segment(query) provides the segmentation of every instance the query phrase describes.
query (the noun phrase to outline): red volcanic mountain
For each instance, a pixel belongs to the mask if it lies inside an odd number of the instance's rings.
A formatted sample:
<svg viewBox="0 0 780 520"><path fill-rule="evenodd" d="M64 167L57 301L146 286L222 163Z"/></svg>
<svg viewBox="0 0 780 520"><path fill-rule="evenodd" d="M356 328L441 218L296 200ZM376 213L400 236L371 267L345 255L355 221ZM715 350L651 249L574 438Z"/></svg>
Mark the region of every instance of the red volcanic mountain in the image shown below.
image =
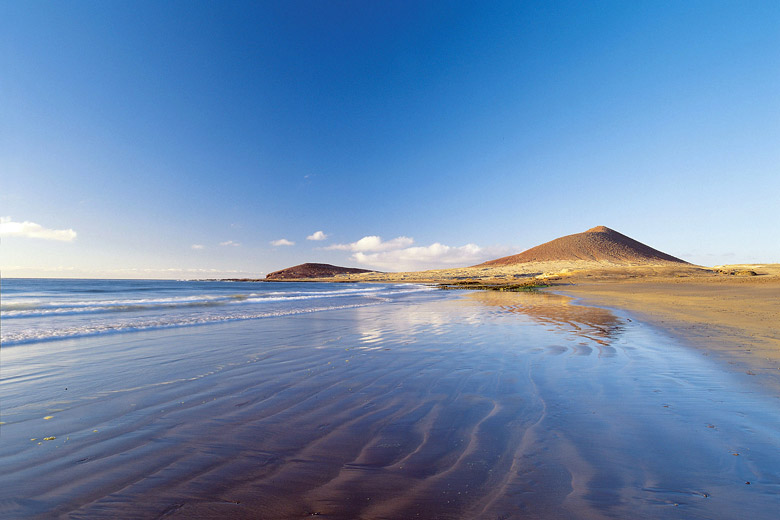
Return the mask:
<svg viewBox="0 0 780 520"><path fill-rule="evenodd" d="M652 248L618 232L604 226L598 226L581 233L561 237L532 248L521 253L497 259L480 264L480 266L505 266L523 263L561 261L572 261L576 260L630 265L643 264L689 263L682 260Z"/></svg>
<svg viewBox="0 0 780 520"><path fill-rule="evenodd" d="M341 267L328 264L312 263L305 263L300 265L284 269L267 274L266 280L280 280L310 278L316 278L331 277L340 274L351 274L373 272L375 271L356 268Z"/></svg>

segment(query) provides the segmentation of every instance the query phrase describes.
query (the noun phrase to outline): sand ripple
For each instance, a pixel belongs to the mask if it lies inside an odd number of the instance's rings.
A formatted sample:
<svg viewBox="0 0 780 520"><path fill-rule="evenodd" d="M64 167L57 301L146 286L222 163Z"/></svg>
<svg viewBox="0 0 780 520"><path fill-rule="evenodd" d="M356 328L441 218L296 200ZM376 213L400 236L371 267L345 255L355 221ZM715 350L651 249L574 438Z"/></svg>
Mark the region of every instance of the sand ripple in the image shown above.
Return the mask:
<svg viewBox="0 0 780 520"><path fill-rule="evenodd" d="M731 514L749 512L752 518L770 518L778 484L777 404L746 392L730 393L731 380L653 331L600 309L572 306L567 299L551 296L476 293L469 296L446 294L427 303L340 310L315 318L299 316L225 325L188 334L162 331L142 333L131 343L99 338L66 341L34 380L15 373L4 384L28 396L12 398L4 415L0 512L4 517L129 518L464 518L620 518L628 516L729 518ZM11 365L43 361L42 354L15 349ZM94 363L72 364L74 356ZM53 441L27 440L54 435Z"/></svg>

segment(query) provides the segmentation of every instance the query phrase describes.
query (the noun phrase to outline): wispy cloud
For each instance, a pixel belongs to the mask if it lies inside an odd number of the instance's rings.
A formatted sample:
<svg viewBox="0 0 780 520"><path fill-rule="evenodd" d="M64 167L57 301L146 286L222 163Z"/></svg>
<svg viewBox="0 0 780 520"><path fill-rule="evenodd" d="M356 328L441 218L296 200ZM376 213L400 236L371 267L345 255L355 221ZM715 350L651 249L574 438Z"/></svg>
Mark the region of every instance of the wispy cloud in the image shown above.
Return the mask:
<svg viewBox="0 0 780 520"><path fill-rule="evenodd" d="M220 242L219 246L230 246L237 247L241 246L241 244L232 240L227 240L229 241L221 242Z"/></svg>
<svg viewBox="0 0 780 520"><path fill-rule="evenodd" d="M332 250L341 250L366 253L371 252L379 252L395 250L405 248L410 246L415 242L412 238L401 236L384 242L379 236L366 236L357 241L349 244L337 244L326 247L325 249Z"/></svg>
<svg viewBox="0 0 780 520"><path fill-rule="evenodd" d="M201 244L193 244L191 247L191 249L196 250L201 250L205 248L205 246Z"/></svg>
<svg viewBox="0 0 780 520"><path fill-rule="evenodd" d="M70 242L76 238L77 234L73 229L59 230L45 228L39 224L27 221L21 222L15 222L9 217L0 217L0 236L13 237L21 237Z"/></svg>
<svg viewBox="0 0 780 520"><path fill-rule="evenodd" d="M324 233L324 232L320 230L321 231L317 231L310 235L305 238L308 240L317 241L321 241L327 239L328 235Z"/></svg>
<svg viewBox="0 0 780 520"><path fill-rule="evenodd" d="M292 246L296 243L285 238L280 239L269 242L273 246Z"/></svg>

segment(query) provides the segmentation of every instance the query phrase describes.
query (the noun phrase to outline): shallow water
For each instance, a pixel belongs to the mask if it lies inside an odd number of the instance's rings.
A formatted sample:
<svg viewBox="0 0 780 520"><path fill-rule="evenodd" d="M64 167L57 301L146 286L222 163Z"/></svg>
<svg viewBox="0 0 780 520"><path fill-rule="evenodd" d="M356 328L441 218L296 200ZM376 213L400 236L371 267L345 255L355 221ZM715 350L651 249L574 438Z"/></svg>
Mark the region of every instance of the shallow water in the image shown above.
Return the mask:
<svg viewBox="0 0 780 520"><path fill-rule="evenodd" d="M67 338L126 333L144 330L155 330L249 320L346 308L355 308L389 302L401 296L434 290L422 285L334 283L182 281L170 280L26 279L5 279L2 283L2 308L0 312L3 324L0 336L5 346L42 342Z"/></svg>
<svg viewBox="0 0 780 520"><path fill-rule="evenodd" d="M548 294L437 291L410 295L379 304L200 326L96 336L17 345L2 351L2 424L0 431L0 513L3 517L142 518L240 517L253 518L610 518L777 518L780 497L780 402L695 351L683 347L659 331L603 309L573 305L568 298Z"/></svg>

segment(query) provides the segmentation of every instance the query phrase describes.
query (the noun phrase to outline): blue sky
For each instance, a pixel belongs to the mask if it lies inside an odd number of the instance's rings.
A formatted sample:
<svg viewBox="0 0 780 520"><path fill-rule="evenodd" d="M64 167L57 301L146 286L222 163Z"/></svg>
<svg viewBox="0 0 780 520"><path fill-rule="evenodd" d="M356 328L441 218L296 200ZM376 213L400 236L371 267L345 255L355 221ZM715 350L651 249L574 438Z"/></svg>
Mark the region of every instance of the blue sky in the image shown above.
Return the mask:
<svg viewBox="0 0 780 520"><path fill-rule="evenodd" d="M776 2L406 2L402 1L166 2L120 1L14 2L0 4L0 264L3 276L176 277L255 276L307 261L392 270L468 265L519 251L557 237L603 224L659 249L697 263L780 262L780 4Z"/></svg>

